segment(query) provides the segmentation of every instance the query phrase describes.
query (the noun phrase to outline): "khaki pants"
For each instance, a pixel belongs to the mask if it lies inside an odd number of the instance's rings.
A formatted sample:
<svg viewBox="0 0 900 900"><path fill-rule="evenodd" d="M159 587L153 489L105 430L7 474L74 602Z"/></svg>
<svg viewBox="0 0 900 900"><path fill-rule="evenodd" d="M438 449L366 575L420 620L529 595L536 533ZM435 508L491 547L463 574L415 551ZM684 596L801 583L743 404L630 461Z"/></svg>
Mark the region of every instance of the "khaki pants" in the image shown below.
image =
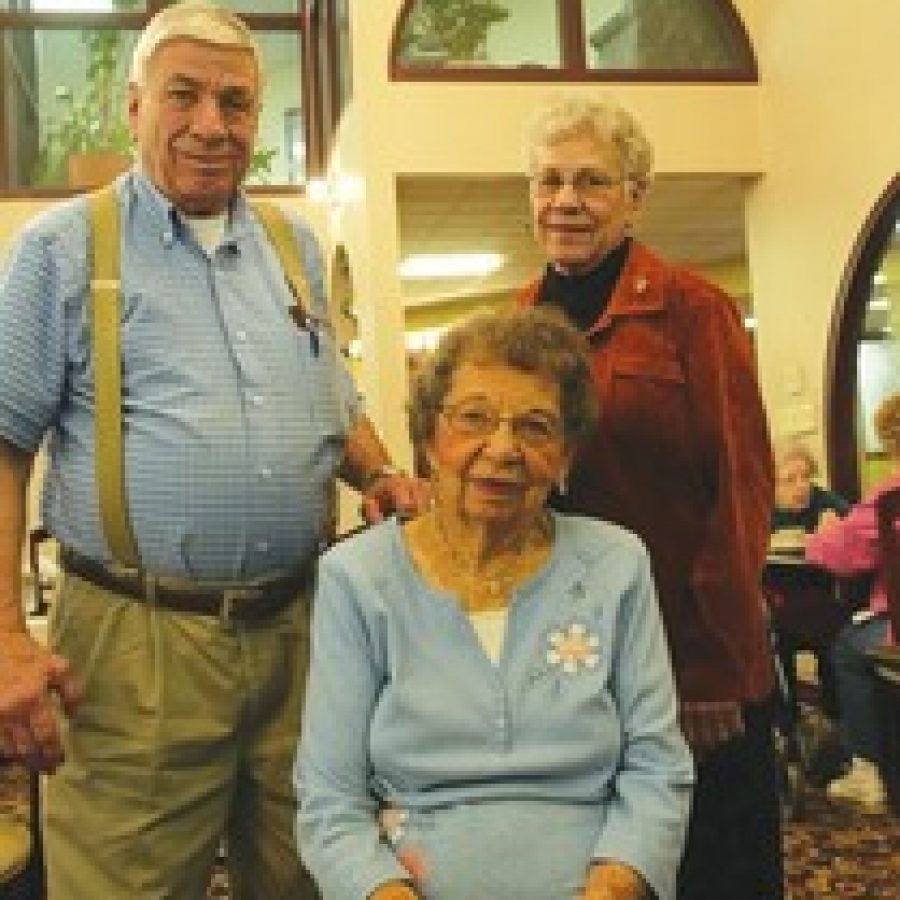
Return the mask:
<svg viewBox="0 0 900 900"><path fill-rule="evenodd" d="M49 900L203 900L221 837L227 835L232 897L236 900L302 900L318 896L298 857L294 838L296 807L292 776L309 655L309 596L260 625L228 624L212 617L161 610L132 599L124 599L73 576L67 576L53 615L49 633L53 647L68 659L85 686L85 700L65 728L66 763L46 783L45 828Z"/></svg>

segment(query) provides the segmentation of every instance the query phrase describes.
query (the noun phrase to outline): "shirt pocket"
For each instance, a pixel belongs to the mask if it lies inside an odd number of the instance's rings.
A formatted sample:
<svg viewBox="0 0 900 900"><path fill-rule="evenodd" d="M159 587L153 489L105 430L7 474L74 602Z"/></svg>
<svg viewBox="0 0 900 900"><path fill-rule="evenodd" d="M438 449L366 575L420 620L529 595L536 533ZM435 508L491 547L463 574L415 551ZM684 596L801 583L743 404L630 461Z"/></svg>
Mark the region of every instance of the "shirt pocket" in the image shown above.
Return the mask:
<svg viewBox="0 0 900 900"><path fill-rule="evenodd" d="M689 412L690 406L687 383L681 364L674 358L658 358L647 356L624 356L615 359L612 364L609 396L601 414L604 426L616 441L627 446L634 446L644 452L650 450L681 454L687 449L689 438Z"/></svg>

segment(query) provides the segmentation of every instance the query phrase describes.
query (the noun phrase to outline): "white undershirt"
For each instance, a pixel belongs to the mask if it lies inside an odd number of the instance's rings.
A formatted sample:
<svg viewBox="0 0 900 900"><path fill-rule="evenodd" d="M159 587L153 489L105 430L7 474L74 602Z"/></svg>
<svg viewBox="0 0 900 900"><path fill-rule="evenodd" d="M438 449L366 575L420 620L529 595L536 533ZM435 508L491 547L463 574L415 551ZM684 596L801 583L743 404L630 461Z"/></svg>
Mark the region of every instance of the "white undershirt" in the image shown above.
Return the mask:
<svg viewBox="0 0 900 900"><path fill-rule="evenodd" d="M486 655L493 665L498 665L502 652L508 617L508 607L500 609L470 612L468 615L480 643Z"/></svg>
<svg viewBox="0 0 900 900"><path fill-rule="evenodd" d="M191 229L198 241L205 250L208 256L211 256L220 243L225 231L227 219L227 211L217 215L205 217L182 216Z"/></svg>

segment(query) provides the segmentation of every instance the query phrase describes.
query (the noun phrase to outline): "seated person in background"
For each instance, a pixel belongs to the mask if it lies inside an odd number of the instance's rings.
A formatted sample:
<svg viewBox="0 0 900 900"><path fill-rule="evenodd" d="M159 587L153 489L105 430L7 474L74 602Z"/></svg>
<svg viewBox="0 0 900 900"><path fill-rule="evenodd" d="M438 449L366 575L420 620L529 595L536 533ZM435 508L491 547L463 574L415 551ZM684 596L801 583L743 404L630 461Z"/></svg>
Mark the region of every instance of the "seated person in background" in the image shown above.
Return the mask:
<svg viewBox="0 0 900 900"><path fill-rule="evenodd" d="M776 478L776 497L772 517L770 549L775 552L795 551L802 553L807 535L815 531L820 524L846 514L850 505L843 497L813 482L819 472L815 458L806 446L795 440L788 440L775 448ZM771 581L768 585L769 602L773 609L779 641L778 650L794 714L798 715L796 653L806 649L815 655L820 688L822 712L832 721L838 717L837 693L830 657L830 642L799 633L793 629L787 616L780 622L777 607L789 603L782 590L798 586ZM779 580L809 579L807 573L792 573L788 570L779 574ZM815 609L793 609L796 619L803 619L816 613ZM799 591L792 591L795 603L803 603ZM836 622L831 629L840 628L840 622ZM829 582L826 589L830 592L832 588ZM814 603L822 601L819 595Z"/></svg>
<svg viewBox="0 0 900 900"><path fill-rule="evenodd" d="M827 794L834 799L854 802L866 809L882 809L886 798L886 789L879 770L881 750L876 708L874 680L866 652L890 641L886 591L879 574L880 565L876 505L878 498L884 491L900 486L900 391L883 400L875 416L875 431L885 450L894 463L891 474L858 504L852 507L845 518L825 523L808 541L806 551L807 559L840 575L870 572L876 575L867 610L860 613L841 631L834 643L832 653L839 697L841 738L851 759L849 773L828 784Z"/></svg>
<svg viewBox="0 0 900 900"><path fill-rule="evenodd" d="M776 476L776 495L772 518L772 535L786 530L803 532L809 534L816 530L822 520L830 518L829 513L838 516L844 516L851 505L843 497L813 482L818 473L816 460L808 448L796 441L788 441L775 449Z"/></svg>
<svg viewBox="0 0 900 900"><path fill-rule="evenodd" d="M479 316L447 333L414 384L410 415L412 436L427 463L435 502L423 516L405 523L391 519L335 547L322 558L314 612L313 656L298 764L299 844L303 858L329 900L520 898L524 900L672 898L685 836L693 776L691 757L677 723L674 683L647 554L635 535L602 521L553 513L544 505L551 488L564 479L579 441L593 425L595 412L585 343L554 311L538 309Z"/></svg>

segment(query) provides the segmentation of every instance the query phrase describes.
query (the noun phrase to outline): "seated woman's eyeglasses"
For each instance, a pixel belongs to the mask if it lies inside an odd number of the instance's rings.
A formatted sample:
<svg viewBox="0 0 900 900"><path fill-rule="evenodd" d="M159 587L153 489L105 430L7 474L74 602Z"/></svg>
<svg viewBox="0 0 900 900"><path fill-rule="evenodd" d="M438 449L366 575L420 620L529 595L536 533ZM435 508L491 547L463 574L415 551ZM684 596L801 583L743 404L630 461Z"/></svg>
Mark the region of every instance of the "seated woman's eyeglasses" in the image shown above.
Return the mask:
<svg viewBox="0 0 900 900"><path fill-rule="evenodd" d="M592 169L582 169L570 174L564 173L554 169L549 169L532 174L530 181L532 192L537 196L548 198L556 195L567 183L580 198L589 198L605 196L611 189L625 181L625 177L615 177L601 171Z"/></svg>
<svg viewBox="0 0 900 900"><path fill-rule="evenodd" d="M514 438L522 444L534 448L541 448L559 440L562 433L562 426L558 417L549 412L535 410L511 415L501 415L497 408L484 402L463 402L456 404L441 406L441 412L452 429L459 435L467 437L488 437L496 431L502 422L508 422Z"/></svg>

